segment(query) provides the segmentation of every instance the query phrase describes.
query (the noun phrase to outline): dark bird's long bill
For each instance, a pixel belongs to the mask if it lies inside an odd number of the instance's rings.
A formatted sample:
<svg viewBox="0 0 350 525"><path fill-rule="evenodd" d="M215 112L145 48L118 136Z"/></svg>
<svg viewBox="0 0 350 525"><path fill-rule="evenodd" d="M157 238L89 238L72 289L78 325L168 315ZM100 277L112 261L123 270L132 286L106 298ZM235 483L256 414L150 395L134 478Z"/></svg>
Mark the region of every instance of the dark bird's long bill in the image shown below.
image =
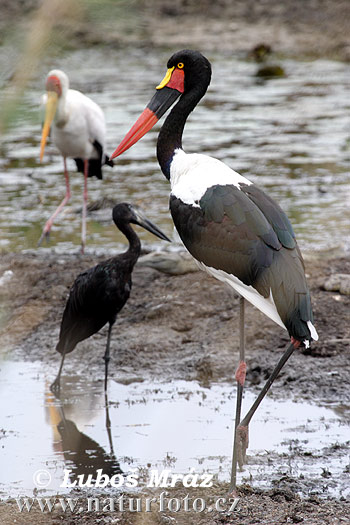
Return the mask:
<svg viewBox="0 0 350 525"><path fill-rule="evenodd" d="M172 241L154 224L145 217L140 211L133 208L134 213L136 218L134 222L148 231L161 239L170 242Z"/></svg>
<svg viewBox="0 0 350 525"><path fill-rule="evenodd" d="M143 112L111 156L110 160L120 155L128 149L144 136L156 123L172 105L182 93L176 89L165 87L157 91Z"/></svg>

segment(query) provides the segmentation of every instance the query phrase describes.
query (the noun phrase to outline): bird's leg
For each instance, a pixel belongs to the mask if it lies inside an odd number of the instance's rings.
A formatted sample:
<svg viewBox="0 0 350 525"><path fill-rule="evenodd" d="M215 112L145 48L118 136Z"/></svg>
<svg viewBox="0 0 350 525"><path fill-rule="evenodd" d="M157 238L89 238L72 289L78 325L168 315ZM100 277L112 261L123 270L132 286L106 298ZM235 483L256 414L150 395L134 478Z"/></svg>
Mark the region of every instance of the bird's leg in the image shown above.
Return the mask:
<svg viewBox="0 0 350 525"><path fill-rule="evenodd" d="M111 456L114 456L114 451L112 438L111 431L111 422L109 414L109 406L107 390L105 388L105 402L106 422L106 428L110 446Z"/></svg>
<svg viewBox="0 0 350 525"><path fill-rule="evenodd" d="M38 246L40 246L44 238L49 238L51 228L53 223L55 219L62 210L69 200L71 196L69 178L66 162L66 158L64 158L64 173L66 185L66 194L64 198L52 216L48 220L46 223L41 236L38 242Z"/></svg>
<svg viewBox="0 0 350 525"><path fill-rule="evenodd" d="M59 370L56 378L52 384L51 383L50 390L55 394L59 394L60 392L60 378L62 370L65 357L65 350L63 350L61 362Z"/></svg>
<svg viewBox="0 0 350 525"><path fill-rule="evenodd" d="M84 159L84 180L83 199L82 220L82 236L81 253L84 254L85 247L86 241L86 220L87 212L88 190L87 184L88 176L88 171L89 163L88 159Z"/></svg>
<svg viewBox="0 0 350 525"><path fill-rule="evenodd" d="M244 327L245 302L244 298L240 296L240 341L239 364L235 376L237 383L237 388L236 411L235 419L234 442L233 449L232 464L230 488L230 492L235 491L236 489L237 460L237 430L241 417L241 410L243 391L246 373L245 352L245 325Z"/></svg>
<svg viewBox="0 0 350 525"><path fill-rule="evenodd" d="M108 331L106 348L105 353L103 358L105 362L105 379L104 388L106 392L107 390L107 386L108 370L108 366L110 359L110 345L111 333L113 325L114 324L110 322Z"/></svg>
<svg viewBox="0 0 350 525"><path fill-rule="evenodd" d="M239 424L236 430L237 450L238 448L237 457L240 467L244 464L246 455L246 450L248 446L248 426L252 418L258 407L270 388L272 384L277 377L280 371L294 351L294 350L300 346L300 342L292 338L292 341L285 351L272 372L258 396L246 415Z"/></svg>

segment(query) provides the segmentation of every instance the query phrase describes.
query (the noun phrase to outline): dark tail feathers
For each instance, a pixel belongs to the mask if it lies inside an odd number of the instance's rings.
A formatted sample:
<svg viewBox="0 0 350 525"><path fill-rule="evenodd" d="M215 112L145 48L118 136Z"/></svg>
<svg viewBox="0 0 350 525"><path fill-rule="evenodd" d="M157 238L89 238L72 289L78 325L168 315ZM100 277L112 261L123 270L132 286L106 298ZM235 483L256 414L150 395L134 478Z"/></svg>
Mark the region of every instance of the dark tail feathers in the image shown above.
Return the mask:
<svg viewBox="0 0 350 525"><path fill-rule="evenodd" d="M112 160L106 155L105 154L104 164L109 166L112 167L114 166L114 164L113 160Z"/></svg>
<svg viewBox="0 0 350 525"><path fill-rule="evenodd" d="M99 180L103 178L102 171L102 165L107 165L113 167L114 164L112 160L110 160L108 156L104 154L104 159L102 163L103 149L100 143L96 140L92 143L97 152L100 158L94 159L89 159L88 164L88 177L96 176ZM84 163L83 159L75 158L75 160L78 172L84 173Z"/></svg>

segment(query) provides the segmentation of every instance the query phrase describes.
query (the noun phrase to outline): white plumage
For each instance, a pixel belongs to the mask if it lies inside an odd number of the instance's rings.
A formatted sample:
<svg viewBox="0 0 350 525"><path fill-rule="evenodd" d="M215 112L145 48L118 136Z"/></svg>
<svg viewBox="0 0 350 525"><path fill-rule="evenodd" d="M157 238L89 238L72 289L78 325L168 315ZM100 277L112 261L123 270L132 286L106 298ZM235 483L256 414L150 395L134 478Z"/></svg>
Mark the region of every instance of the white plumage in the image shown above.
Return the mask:
<svg viewBox="0 0 350 525"><path fill-rule="evenodd" d="M69 83L67 75L63 71L53 70L48 74L56 76L61 79L62 93L58 100L56 112L51 128L53 142L60 151L63 157L80 158L98 158L97 150L93 147L93 143L96 139L101 145L104 151L105 147L106 128L104 115L101 109L96 103L79 91L72 89L68 89ZM46 107L48 96L46 93L42 96L42 106Z"/></svg>
<svg viewBox="0 0 350 525"><path fill-rule="evenodd" d="M282 321L277 311L271 292L269 297L265 298L256 291L256 289L251 286L246 285L235 276L227 273L222 270L218 270L214 268L209 267L202 263L198 263L203 271L204 270L212 276L228 285L276 323L283 328L286 329L286 327Z"/></svg>
<svg viewBox="0 0 350 525"><path fill-rule="evenodd" d="M171 194L180 199L186 204L199 207L198 202L205 193L207 189L217 184L224 185L233 185L240 189L239 184L243 183L250 186L253 183L233 170L225 164L217 159L203 154L187 154L181 149L176 149L170 168L170 174Z"/></svg>

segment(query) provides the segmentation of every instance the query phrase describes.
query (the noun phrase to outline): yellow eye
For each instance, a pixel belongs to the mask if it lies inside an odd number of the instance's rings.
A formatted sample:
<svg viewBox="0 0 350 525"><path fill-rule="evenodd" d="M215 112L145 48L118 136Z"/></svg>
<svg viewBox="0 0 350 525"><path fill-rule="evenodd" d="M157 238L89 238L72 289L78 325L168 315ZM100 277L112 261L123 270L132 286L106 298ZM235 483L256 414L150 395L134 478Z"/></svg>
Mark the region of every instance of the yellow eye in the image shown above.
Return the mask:
<svg viewBox="0 0 350 525"><path fill-rule="evenodd" d="M184 68L184 64L181 62L177 64L177 68L182 69Z"/></svg>

